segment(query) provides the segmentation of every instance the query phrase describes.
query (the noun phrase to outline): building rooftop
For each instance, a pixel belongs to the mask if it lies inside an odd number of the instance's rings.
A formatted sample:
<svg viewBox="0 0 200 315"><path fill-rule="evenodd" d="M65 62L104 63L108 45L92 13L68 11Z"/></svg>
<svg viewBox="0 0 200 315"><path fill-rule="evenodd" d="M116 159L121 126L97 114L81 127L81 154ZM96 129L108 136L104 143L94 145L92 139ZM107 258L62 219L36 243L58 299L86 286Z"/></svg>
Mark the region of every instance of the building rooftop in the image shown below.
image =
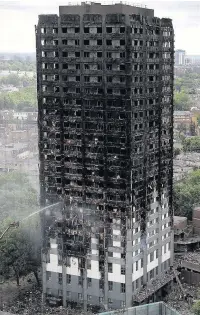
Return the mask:
<svg viewBox="0 0 200 315"><path fill-rule="evenodd" d="M101 15L108 14L140 14L144 16L149 16L153 17L154 15L154 10L150 9L147 9L146 6L138 5L134 5L123 3L121 0L119 3L111 4L104 4L92 2L83 2L82 1L80 5L72 5L60 6L59 9L59 13L60 15L67 14L80 14L78 15L87 14L103 14Z"/></svg>
<svg viewBox="0 0 200 315"><path fill-rule="evenodd" d="M191 112L189 111L174 111L174 116L186 116L186 115L190 116L191 114Z"/></svg>
<svg viewBox="0 0 200 315"><path fill-rule="evenodd" d="M26 149L28 144L26 143L12 143L5 145L2 149L2 151L7 152L17 151L19 150Z"/></svg>
<svg viewBox="0 0 200 315"><path fill-rule="evenodd" d="M152 303L134 307L126 309L123 309L112 311L101 313L99 314L102 315L145 315L181 315L180 313L166 305L166 304L162 302L158 302L156 303Z"/></svg>
<svg viewBox="0 0 200 315"><path fill-rule="evenodd" d="M187 217L181 216L176 216L172 217L174 218L174 225L182 221L188 220L187 219Z"/></svg>

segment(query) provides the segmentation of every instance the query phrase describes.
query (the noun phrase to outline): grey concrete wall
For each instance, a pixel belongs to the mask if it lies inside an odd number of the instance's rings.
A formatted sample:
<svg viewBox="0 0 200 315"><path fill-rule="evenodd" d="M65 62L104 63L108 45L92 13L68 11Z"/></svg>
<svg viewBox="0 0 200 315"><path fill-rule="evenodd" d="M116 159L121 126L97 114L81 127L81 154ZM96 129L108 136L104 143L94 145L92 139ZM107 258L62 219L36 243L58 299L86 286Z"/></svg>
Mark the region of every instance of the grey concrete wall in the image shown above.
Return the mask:
<svg viewBox="0 0 200 315"><path fill-rule="evenodd" d="M194 233L200 235L200 227L194 227Z"/></svg>
<svg viewBox="0 0 200 315"><path fill-rule="evenodd" d="M200 266L196 263L189 262L185 261L182 261L181 265L182 267L196 271L200 273Z"/></svg>
<svg viewBox="0 0 200 315"><path fill-rule="evenodd" d="M167 306L165 303L161 302L156 302L158 303L152 303L134 307L123 310L118 310L105 313L100 313L100 315L124 315L181 315L173 309Z"/></svg>
<svg viewBox="0 0 200 315"><path fill-rule="evenodd" d="M67 300L76 302L83 303L83 300L79 300L78 295L80 292L83 296L84 295L83 288L80 284L79 286L78 277L76 276L71 276L71 282L70 284L66 283L66 278L63 277L63 283L61 284L58 283L58 273L53 272L51 273L51 277L50 279L46 281L46 288L50 289L51 291L52 296L58 296L58 290L63 290L63 295L66 299ZM108 291L106 298L108 298L112 299L113 303L109 305L109 308L120 308L121 306L121 302L126 300L125 299L125 293L121 293L121 284L119 283L113 282L113 289L112 291ZM104 293L103 290L99 289L99 280L93 279L92 278L92 282L91 287L87 287L86 292L85 292L87 296L91 294L91 300L87 302L89 303L87 304L96 305L100 305L99 298L100 297L104 297ZM67 298L66 292L68 291L71 293L71 297ZM63 305L64 305L66 301L63 301Z"/></svg>
<svg viewBox="0 0 200 315"><path fill-rule="evenodd" d="M183 229L187 227L187 218L185 217L174 216L174 228L177 229Z"/></svg>
<svg viewBox="0 0 200 315"><path fill-rule="evenodd" d="M188 284L192 284L190 285L195 284L195 285L198 284L199 286L200 278L200 274L196 272L186 271L188 270L182 270L181 275L182 278L184 278L184 281Z"/></svg>
<svg viewBox="0 0 200 315"><path fill-rule="evenodd" d="M195 207L193 210L193 218L197 218L200 219L200 207Z"/></svg>

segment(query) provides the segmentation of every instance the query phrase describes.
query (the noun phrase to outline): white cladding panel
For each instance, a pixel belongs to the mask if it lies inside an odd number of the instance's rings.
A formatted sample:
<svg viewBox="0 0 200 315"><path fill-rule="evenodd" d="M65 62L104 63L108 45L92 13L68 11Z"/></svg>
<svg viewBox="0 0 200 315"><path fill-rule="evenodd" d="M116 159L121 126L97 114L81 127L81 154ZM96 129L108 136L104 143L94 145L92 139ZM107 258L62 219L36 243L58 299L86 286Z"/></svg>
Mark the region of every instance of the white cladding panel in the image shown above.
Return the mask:
<svg viewBox="0 0 200 315"><path fill-rule="evenodd" d="M62 266L59 266L58 263L58 255L56 254L50 254L50 263L47 263L46 266L46 271L54 272L58 273L62 273Z"/></svg>
<svg viewBox="0 0 200 315"><path fill-rule="evenodd" d="M67 267L66 269L66 273L70 275L79 276L80 276L80 269L78 267L78 258L72 257L70 257L70 267Z"/></svg>
<svg viewBox="0 0 200 315"><path fill-rule="evenodd" d="M158 265L158 259L157 259L153 260L153 261L148 263L147 266L147 272L148 272L153 269L157 267Z"/></svg>
<svg viewBox="0 0 200 315"><path fill-rule="evenodd" d="M121 283L125 283L125 275L121 275L121 265L119 264L114 264L113 262L112 266L113 268L112 272L113 271L112 273L108 273L108 281L118 282Z"/></svg>
<svg viewBox="0 0 200 315"><path fill-rule="evenodd" d="M99 279L101 278L99 270L99 262L97 261L91 260L91 270L87 270L87 277L95 279Z"/></svg>

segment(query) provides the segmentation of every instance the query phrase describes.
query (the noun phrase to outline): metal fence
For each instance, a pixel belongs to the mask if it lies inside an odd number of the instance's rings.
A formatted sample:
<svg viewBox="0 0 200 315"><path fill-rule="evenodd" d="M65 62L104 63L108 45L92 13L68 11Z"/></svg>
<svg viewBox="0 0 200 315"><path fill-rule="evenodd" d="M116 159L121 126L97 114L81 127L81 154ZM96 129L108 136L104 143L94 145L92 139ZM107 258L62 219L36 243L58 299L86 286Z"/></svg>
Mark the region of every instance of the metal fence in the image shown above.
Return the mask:
<svg viewBox="0 0 200 315"><path fill-rule="evenodd" d="M138 306L126 309L124 309L112 311L101 313L98 315L181 315L180 313L166 305L166 304L162 302L158 302L158 303L145 304L145 305Z"/></svg>

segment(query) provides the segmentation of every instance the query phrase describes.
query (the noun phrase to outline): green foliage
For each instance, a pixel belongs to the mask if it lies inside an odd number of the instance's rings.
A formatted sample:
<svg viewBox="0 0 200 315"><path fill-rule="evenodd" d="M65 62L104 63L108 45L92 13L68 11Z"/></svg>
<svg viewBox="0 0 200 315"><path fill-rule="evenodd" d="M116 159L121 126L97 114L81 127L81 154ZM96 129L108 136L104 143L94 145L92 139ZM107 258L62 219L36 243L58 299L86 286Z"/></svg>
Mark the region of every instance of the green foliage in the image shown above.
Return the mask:
<svg viewBox="0 0 200 315"><path fill-rule="evenodd" d="M184 152L190 151L189 152L195 151L193 152L197 151L200 151L200 137L198 136L193 136L195 137L185 138L184 137L183 143L182 141L183 147Z"/></svg>
<svg viewBox="0 0 200 315"><path fill-rule="evenodd" d="M1 205L0 222L8 217L12 217L13 220L18 220L24 217L33 211L38 208L37 194L35 190L31 186L28 177L24 174L16 172L12 172L10 173L0 174L0 203Z"/></svg>
<svg viewBox="0 0 200 315"><path fill-rule="evenodd" d="M0 61L0 71L5 70L11 73L6 76L0 76L0 85L12 85L20 89L18 92L2 92L0 95L0 109L13 109L18 111L25 110L30 107L35 108L37 107L36 79L36 65L35 61L32 61L28 59L22 60L19 58L15 58L14 60L6 61ZM35 73L33 77L28 76L26 73L23 75L21 74L28 71L30 71ZM9 71L17 71L17 73L13 73Z"/></svg>
<svg viewBox="0 0 200 315"><path fill-rule="evenodd" d="M16 92L8 93L9 92L0 94L0 109L10 109L23 110L29 107L36 108L37 106L37 95L35 86L30 86L28 87L22 88L22 89Z"/></svg>
<svg viewBox="0 0 200 315"><path fill-rule="evenodd" d="M3 60L0 61L0 71L4 70L15 71L36 71L36 63L37 62L26 59L28 60L23 60L19 58L20 59L15 60L11 60L7 61Z"/></svg>
<svg viewBox="0 0 200 315"><path fill-rule="evenodd" d="M184 91L179 92L175 91L174 94L174 102L175 110L189 110L191 106L190 100L188 94Z"/></svg>
<svg viewBox="0 0 200 315"><path fill-rule="evenodd" d="M12 73L7 76L4 76L0 77L0 85L12 85L16 87L22 87L35 86L36 88L36 75L32 77L31 77L27 75L19 76L18 74L14 74Z"/></svg>
<svg viewBox="0 0 200 315"><path fill-rule="evenodd" d="M195 315L200 315L200 300L199 300L195 302L192 308L193 311Z"/></svg>
<svg viewBox="0 0 200 315"><path fill-rule="evenodd" d="M174 148L174 157L175 157L181 153L181 149L177 147L178 148Z"/></svg>
<svg viewBox="0 0 200 315"><path fill-rule="evenodd" d="M175 90L180 91L184 90L184 91L188 92L187 93L192 91L195 88L200 86L200 74L198 73L190 73L188 72L186 73L180 77L176 78L174 84Z"/></svg>
<svg viewBox="0 0 200 315"><path fill-rule="evenodd" d="M13 221L20 221L20 225L19 228L11 228L0 241L0 281L1 283L2 276L7 279L14 276L19 284L19 279L21 275L25 275L33 271L38 281L37 271L40 264L41 239L40 226L40 221L39 214L27 220L23 220L31 213L38 210L37 194L30 184L28 177L24 174L17 172L12 172L10 173L0 174L0 196L1 210L0 219L1 223L0 230L0 236Z"/></svg>
<svg viewBox="0 0 200 315"><path fill-rule="evenodd" d="M180 216L186 216L190 221L192 218L193 205L196 204L200 203L200 171L199 169L190 173L182 182L178 183L175 184L174 189L174 207L175 215Z"/></svg>
<svg viewBox="0 0 200 315"><path fill-rule="evenodd" d="M195 72L193 68L193 72L187 71L183 74L180 74L180 76L174 80L174 104L175 110L190 110L191 107L197 105L196 102L192 96L194 94L196 94L196 90L200 87L200 73Z"/></svg>
<svg viewBox="0 0 200 315"><path fill-rule="evenodd" d="M33 238L33 234L22 226L18 228L11 228L4 236L0 241L0 258L1 256L0 265L0 274L2 279L8 279L15 276L18 286L20 276L25 275L33 271L38 281L37 270L41 263L40 258L41 243L40 240L41 239ZM2 224L0 233L1 235L11 221L11 219L8 219ZM36 232L32 226L31 230ZM39 229L37 229L37 233L39 233Z"/></svg>

